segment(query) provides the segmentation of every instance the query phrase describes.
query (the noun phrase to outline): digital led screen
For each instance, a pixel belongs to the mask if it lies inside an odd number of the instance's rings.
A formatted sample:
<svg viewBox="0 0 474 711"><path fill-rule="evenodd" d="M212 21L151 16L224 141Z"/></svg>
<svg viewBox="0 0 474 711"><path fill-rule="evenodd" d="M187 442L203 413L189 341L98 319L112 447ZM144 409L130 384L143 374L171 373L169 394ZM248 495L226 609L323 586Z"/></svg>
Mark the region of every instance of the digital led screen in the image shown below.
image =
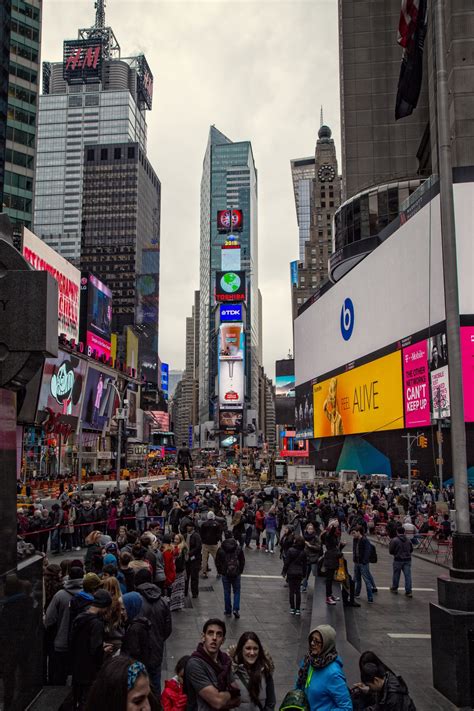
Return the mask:
<svg viewBox="0 0 474 711"><path fill-rule="evenodd" d="M404 428L404 421L401 358L401 352L396 352L313 385L314 431L314 437L325 437Z"/></svg>
<svg viewBox="0 0 474 711"><path fill-rule="evenodd" d="M245 271L218 271L216 274L216 301L221 302L235 302L244 301L246 292L245 287Z"/></svg>
<svg viewBox="0 0 474 711"><path fill-rule="evenodd" d="M407 428L431 425L430 394L427 341L423 340L403 349L403 378L405 409L405 424Z"/></svg>
<svg viewBox="0 0 474 711"><path fill-rule="evenodd" d="M51 409L54 413L63 415L65 423L68 417L76 418L80 416L82 402L81 397L83 392L87 366L87 362L75 355L61 352L57 358L47 358L44 365L43 374L38 403L38 413L43 413L47 408Z"/></svg>
<svg viewBox="0 0 474 711"><path fill-rule="evenodd" d="M239 209L228 209L224 210L217 211L217 228L219 233L224 233L239 232L243 230L243 211Z"/></svg>
<svg viewBox="0 0 474 711"><path fill-rule="evenodd" d="M435 419L446 418L450 416L449 370L448 361L447 341L445 333L441 333L428 339L429 353L429 361L431 389L432 414Z"/></svg>
<svg viewBox="0 0 474 711"><path fill-rule="evenodd" d="M241 270L241 248L239 244L231 245L227 244L221 248L221 269L224 271L237 271Z"/></svg>
<svg viewBox="0 0 474 711"><path fill-rule="evenodd" d="M221 323L228 322L238 322L243 320L243 305L240 303L229 306L220 304L220 319Z"/></svg>
<svg viewBox="0 0 474 711"><path fill-rule="evenodd" d="M311 381L303 384L296 386L295 417L295 423L296 437L304 439L313 437L314 422L313 413L313 391Z"/></svg>
<svg viewBox="0 0 474 711"><path fill-rule="evenodd" d="M86 344L88 356L91 356L94 352L99 356L111 357L111 335L112 313L112 292L101 280L89 273L83 273L81 277L81 318L80 339Z"/></svg>
<svg viewBox="0 0 474 711"><path fill-rule="evenodd" d="M240 432L242 428L243 418L243 410L220 410L219 415L219 428L228 432Z"/></svg>
<svg viewBox="0 0 474 711"><path fill-rule="evenodd" d="M219 360L243 360L244 356L244 327L242 323L234 323L232 324L221 324L219 331Z"/></svg>
<svg viewBox="0 0 474 711"><path fill-rule="evenodd" d="M98 430L102 430L106 424L111 412L113 403L115 399L114 391L109 389L109 382L115 383L116 378L102 370L89 365L86 384L84 394L84 400L82 412L82 419L83 427L87 429Z"/></svg>
<svg viewBox="0 0 474 711"><path fill-rule="evenodd" d="M461 327L461 347L462 369L463 385L464 407L465 422L474 422L474 325L467 327Z"/></svg>
<svg viewBox="0 0 474 711"><path fill-rule="evenodd" d="M275 409L276 424L291 427L295 427L295 388L294 359L290 359L280 360L276 361L276 369L275 386L276 390Z"/></svg>
<svg viewBox="0 0 474 711"><path fill-rule="evenodd" d="M244 362L241 360L219 360L219 405L221 409L225 409L242 408L244 401Z"/></svg>

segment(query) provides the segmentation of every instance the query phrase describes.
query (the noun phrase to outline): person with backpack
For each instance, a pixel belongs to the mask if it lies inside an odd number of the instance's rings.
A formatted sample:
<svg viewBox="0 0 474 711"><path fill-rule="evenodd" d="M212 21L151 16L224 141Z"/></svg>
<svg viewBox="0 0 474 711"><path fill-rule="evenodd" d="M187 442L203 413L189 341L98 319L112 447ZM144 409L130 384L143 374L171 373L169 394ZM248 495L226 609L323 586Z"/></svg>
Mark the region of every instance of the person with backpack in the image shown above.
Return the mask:
<svg viewBox="0 0 474 711"><path fill-rule="evenodd" d="M201 571L203 578L207 578L208 563L210 554L213 558L215 564L219 544L222 538L222 527L215 519L215 513L211 509L207 514L207 518L202 524L200 528L200 534L202 542L202 564Z"/></svg>
<svg viewBox="0 0 474 711"><path fill-rule="evenodd" d="M125 631L122 641L120 653L131 657L144 664L147 669L150 665L151 655L151 622L143 614L143 600L141 595L137 592L130 592L123 595L123 602L126 614Z"/></svg>
<svg viewBox="0 0 474 711"><path fill-rule="evenodd" d="M373 584L373 578L370 569L370 562L372 551L372 545L366 536L364 529L361 525L357 525L352 531L353 541L353 557L355 585L355 598L360 597L362 581L363 578L366 586L368 603L372 604L374 602L373 593L377 593L377 589Z"/></svg>
<svg viewBox="0 0 474 711"><path fill-rule="evenodd" d="M165 641L172 633L172 621L168 603L164 600L160 588L151 582L152 578L149 571L144 569L137 572L135 576L136 591L142 596L142 610L141 614L151 622L151 639L150 662L147 668L151 683L157 695L161 694L161 667L163 658Z"/></svg>
<svg viewBox="0 0 474 711"><path fill-rule="evenodd" d="M216 557L216 565L218 574L222 575L225 609L225 617L232 617L232 609L236 619L240 618L241 576L245 566L245 557L242 549L233 537L231 532L225 533L225 539L218 551ZM232 608L231 591L233 591L234 597Z"/></svg>
<svg viewBox="0 0 474 711"><path fill-rule="evenodd" d="M290 613L297 616L301 615L301 584L306 572L307 564L307 557L305 549L305 539L301 536L295 536L293 544L289 549L284 561L282 575L287 578L289 590Z"/></svg>
<svg viewBox="0 0 474 711"><path fill-rule="evenodd" d="M407 686L402 677L396 675L374 655L374 661L361 661L360 665L361 671L361 683L356 684L352 691L353 698L355 691L359 691L362 698L370 693L375 700L374 704L359 706L368 711L416 711L416 707L409 695ZM370 652L366 652L361 656L369 658Z"/></svg>
<svg viewBox="0 0 474 711"><path fill-rule="evenodd" d="M51 660L49 678L50 684L61 686L65 685L69 673L70 661L69 635L70 623L70 603L74 596L83 589L83 580L84 572L82 568L77 566L70 569L69 575L63 584L63 588L54 595L46 611L44 622L45 627L50 636L54 635L53 645L54 651Z"/></svg>

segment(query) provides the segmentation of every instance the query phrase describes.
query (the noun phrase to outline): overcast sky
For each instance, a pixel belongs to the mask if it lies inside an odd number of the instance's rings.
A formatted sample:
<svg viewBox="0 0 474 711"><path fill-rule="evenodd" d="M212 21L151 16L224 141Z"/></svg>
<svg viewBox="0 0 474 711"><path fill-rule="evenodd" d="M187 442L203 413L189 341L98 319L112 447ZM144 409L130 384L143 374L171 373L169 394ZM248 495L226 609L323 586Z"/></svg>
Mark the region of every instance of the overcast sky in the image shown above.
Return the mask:
<svg viewBox="0 0 474 711"><path fill-rule="evenodd" d="M125 57L144 52L154 76L154 106L148 117L148 156L162 183L160 319L160 357L174 369L184 368L185 317L191 314L194 290L199 288L199 206L202 163L211 123L234 141L251 140L258 172L259 210L259 283L263 298L263 349L265 370L273 378L275 359L285 358L292 344L289 262L298 257L298 236L289 159L313 155L321 108L324 104L324 121L332 127L339 158L340 151L337 0L318 0L282 2L272 0L162 1L154 0L107 0L106 24L112 26ZM43 60L61 61L63 40L77 37L77 29L94 24L94 0L43 0Z"/></svg>

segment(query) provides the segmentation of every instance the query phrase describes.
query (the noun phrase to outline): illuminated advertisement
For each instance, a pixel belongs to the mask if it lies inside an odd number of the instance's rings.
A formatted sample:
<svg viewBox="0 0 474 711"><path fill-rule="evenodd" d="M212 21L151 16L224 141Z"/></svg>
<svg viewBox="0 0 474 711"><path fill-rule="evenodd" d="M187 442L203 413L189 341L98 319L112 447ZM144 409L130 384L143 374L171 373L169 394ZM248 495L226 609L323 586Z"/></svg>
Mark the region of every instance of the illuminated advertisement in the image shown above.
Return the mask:
<svg viewBox="0 0 474 711"><path fill-rule="evenodd" d="M403 349L403 378L405 409L405 428L416 427L431 425L430 394L427 341L424 340Z"/></svg>
<svg viewBox="0 0 474 711"><path fill-rule="evenodd" d="M246 292L245 287L245 271L218 271L216 274L216 301L221 302L234 302L245 301L245 296Z"/></svg>
<svg viewBox="0 0 474 711"><path fill-rule="evenodd" d="M221 250L221 269L224 271L239 271L241 268L241 248L239 244L235 243L226 243Z"/></svg>
<svg viewBox="0 0 474 711"><path fill-rule="evenodd" d="M137 416L138 396L137 392L129 388L127 388L126 398L128 403L127 410L128 408L127 425L131 428L136 429L137 425Z"/></svg>
<svg viewBox="0 0 474 711"><path fill-rule="evenodd" d="M228 432L239 432L242 430L243 416L243 410L220 410L219 415L219 428Z"/></svg>
<svg viewBox="0 0 474 711"><path fill-rule="evenodd" d="M313 391L311 381L304 384L296 386L295 411L295 423L296 437L299 439L313 438L314 421L313 414Z"/></svg>
<svg viewBox="0 0 474 711"><path fill-rule="evenodd" d="M168 412L160 411L147 411L147 415L149 415L152 419L152 431L160 430L158 431L168 432L170 427L170 418Z"/></svg>
<svg viewBox="0 0 474 711"><path fill-rule="evenodd" d="M243 360L244 354L244 328L243 323L235 323L233 324L221 324L219 331L219 360Z"/></svg>
<svg viewBox="0 0 474 711"><path fill-rule="evenodd" d="M53 413L58 413L67 417L79 418L81 410L81 399L87 366L87 362L75 355L61 352L57 358L47 358L44 365L42 382L39 395L38 410L40 414L49 408Z"/></svg>
<svg viewBox="0 0 474 711"><path fill-rule="evenodd" d="M169 384L169 364L165 363L161 363L161 389L164 393L166 400L168 396Z"/></svg>
<svg viewBox="0 0 474 711"><path fill-rule="evenodd" d="M91 81L97 81L101 76L102 66L103 50L101 42L96 38L65 41L63 47L63 78L68 83L79 83Z"/></svg>
<svg viewBox="0 0 474 711"><path fill-rule="evenodd" d="M429 363L431 384L432 406L432 412L433 418L438 419L450 417L449 371L446 334L442 333L428 339L429 349Z"/></svg>
<svg viewBox="0 0 474 711"><path fill-rule="evenodd" d="M465 422L474 422L474 326L468 327L461 327L461 350L462 366L463 388Z"/></svg>
<svg viewBox="0 0 474 711"><path fill-rule="evenodd" d="M298 261L292 261L290 264L291 286L297 286L298 282Z"/></svg>
<svg viewBox="0 0 474 711"><path fill-rule="evenodd" d="M87 429L99 430L103 430L111 413L111 411L115 397L114 390L108 388L111 382L115 383L115 376L90 365L88 371L86 384L84 394L84 400L82 414L83 427Z"/></svg>
<svg viewBox="0 0 474 711"><path fill-rule="evenodd" d="M137 372L138 368L138 364L139 344L138 338L131 327L127 326L125 329L126 335L126 366Z"/></svg>
<svg viewBox="0 0 474 711"><path fill-rule="evenodd" d="M275 380L276 390L275 408L276 424L288 427L294 427L295 423L295 388L294 359L290 359L280 360L276 361L276 376Z"/></svg>
<svg viewBox="0 0 474 711"><path fill-rule="evenodd" d="M227 409L242 408L244 403L244 362L241 360L219 360L219 405L221 409Z"/></svg>
<svg viewBox="0 0 474 711"><path fill-rule="evenodd" d="M314 437L326 437L404 428L404 416L401 368L401 353L398 351L391 354L313 385L314 429Z"/></svg>
<svg viewBox="0 0 474 711"><path fill-rule="evenodd" d="M217 228L219 233L241 232L243 229L243 211L239 209L227 210L221 210L217 212Z"/></svg>
<svg viewBox="0 0 474 711"><path fill-rule="evenodd" d="M111 335L112 313L112 292L101 280L89 273L83 273L81 277L81 301L80 340L87 346L87 355L92 356L94 352L99 356L104 356L108 360L111 356Z"/></svg>
<svg viewBox="0 0 474 711"><path fill-rule="evenodd" d="M221 323L228 322L237 322L243 320L243 306L240 302L232 306L220 305L220 319Z"/></svg>
<svg viewBox="0 0 474 711"><path fill-rule="evenodd" d="M153 91L153 86L154 78L146 59L144 55L140 55L138 59L138 99L143 102L150 111L152 107Z"/></svg>
<svg viewBox="0 0 474 711"><path fill-rule="evenodd" d="M48 271L58 283L58 335L64 334L70 339L79 340L79 321L81 273L71 263L61 256L28 229L24 228L23 235L22 253L27 262L37 271Z"/></svg>
<svg viewBox="0 0 474 711"><path fill-rule="evenodd" d="M147 324L157 326L158 322L159 296L159 274L142 274L137 277L137 296L138 300L137 309L137 324Z"/></svg>

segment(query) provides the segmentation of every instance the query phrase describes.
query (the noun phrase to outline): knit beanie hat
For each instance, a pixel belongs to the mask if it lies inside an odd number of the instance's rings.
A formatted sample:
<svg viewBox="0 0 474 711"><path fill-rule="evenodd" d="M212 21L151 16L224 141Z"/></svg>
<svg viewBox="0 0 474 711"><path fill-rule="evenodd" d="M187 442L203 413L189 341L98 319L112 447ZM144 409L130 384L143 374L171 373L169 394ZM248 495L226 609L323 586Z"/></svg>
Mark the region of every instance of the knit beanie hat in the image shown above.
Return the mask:
<svg viewBox="0 0 474 711"><path fill-rule="evenodd" d="M83 579L83 588L85 592L93 593L101 587L101 581L98 575L94 573L87 573Z"/></svg>

